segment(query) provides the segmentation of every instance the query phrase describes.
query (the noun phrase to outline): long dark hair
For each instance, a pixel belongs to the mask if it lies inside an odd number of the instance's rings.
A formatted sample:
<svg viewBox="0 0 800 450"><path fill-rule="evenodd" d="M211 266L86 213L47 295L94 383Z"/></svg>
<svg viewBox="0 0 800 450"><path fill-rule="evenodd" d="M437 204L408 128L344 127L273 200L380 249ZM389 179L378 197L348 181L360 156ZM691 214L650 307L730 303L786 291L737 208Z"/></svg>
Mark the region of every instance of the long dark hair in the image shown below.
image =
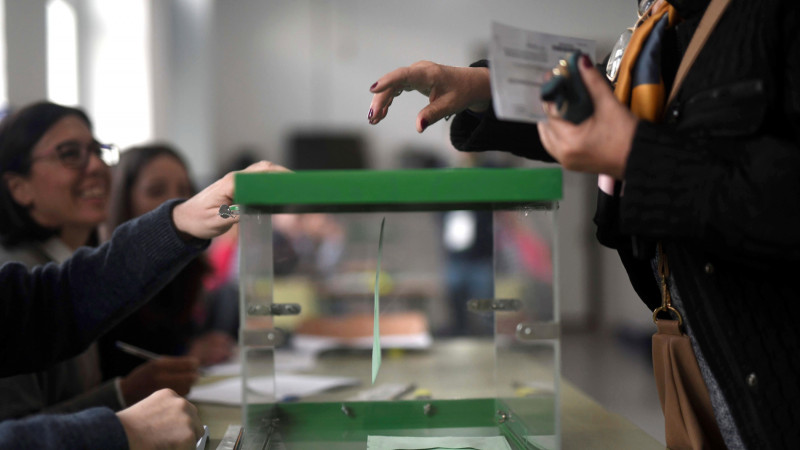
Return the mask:
<svg viewBox="0 0 800 450"><path fill-rule="evenodd" d="M133 218L132 197L132 189L140 175L143 168L154 159L160 156L168 156L177 160L189 173L189 168L185 161L175 148L165 143L154 143L130 148L122 152L119 164L114 169L111 199L111 208L108 223L108 230L109 236L116 227ZM190 188L192 196L197 191L190 178Z"/></svg>
<svg viewBox="0 0 800 450"><path fill-rule="evenodd" d="M36 144L49 129L62 118L72 115L84 121L91 131L93 125L86 113L80 109L47 102L39 102L27 106L8 116L0 122L0 176L10 173L27 176L31 173L31 154ZM4 215L0 223L0 242L4 246L12 246L32 242L42 241L58 233L58 229L43 227L34 221L26 208L14 201L5 178L0 183L0 214Z"/></svg>
<svg viewBox="0 0 800 450"><path fill-rule="evenodd" d="M210 269L204 255L199 255L188 264L146 304L99 339L100 358L104 378L125 375L142 362L138 359L122 354L115 346L115 341L120 340L144 347L156 352L171 355L181 354L189 343L197 325L194 320L201 321L194 314L202 310L203 278ZM129 148L122 152L119 164L113 168L111 202L106 230L109 237L114 229L123 223L134 218L131 191L147 165L157 157L168 156L179 162L189 172L187 164L174 147L164 143L153 143ZM193 195L195 188L190 179L190 190Z"/></svg>

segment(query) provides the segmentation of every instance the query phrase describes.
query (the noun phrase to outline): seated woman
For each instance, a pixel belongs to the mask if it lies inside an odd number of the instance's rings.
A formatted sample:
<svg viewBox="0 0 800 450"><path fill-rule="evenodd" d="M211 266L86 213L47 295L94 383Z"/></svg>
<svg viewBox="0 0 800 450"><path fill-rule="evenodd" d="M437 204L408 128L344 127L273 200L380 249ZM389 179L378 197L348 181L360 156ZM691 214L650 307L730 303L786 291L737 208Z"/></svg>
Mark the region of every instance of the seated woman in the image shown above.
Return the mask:
<svg viewBox="0 0 800 450"><path fill-rule="evenodd" d="M97 226L106 220L111 177L108 165L116 162L118 154L114 148L102 145L93 137L91 121L82 110L43 102L30 105L5 118L0 125L0 212L4 218L0 223L0 262L19 261L29 266L67 259L79 246L97 244ZM168 358L148 362L127 376L102 383L96 346L92 345L85 353L39 372L0 378L0 420L40 412L72 412L95 406L105 406L119 410L140 400L161 388L170 388L184 396L197 378L198 360L192 357Z"/></svg>
<svg viewBox="0 0 800 450"><path fill-rule="evenodd" d="M118 341L134 345L162 355L189 355L197 358L202 366L214 364L230 358L234 343L232 338L221 332L199 333L204 320L203 289L202 279L209 270L205 257L197 257L149 302L98 340L104 377L111 377L126 374L144 362L140 358L122 352L115 346ZM148 212L170 199L191 197L195 192L186 164L175 149L165 144L154 144L131 148L123 152L119 166L115 168L111 208L107 231L109 236L116 227L125 222Z"/></svg>

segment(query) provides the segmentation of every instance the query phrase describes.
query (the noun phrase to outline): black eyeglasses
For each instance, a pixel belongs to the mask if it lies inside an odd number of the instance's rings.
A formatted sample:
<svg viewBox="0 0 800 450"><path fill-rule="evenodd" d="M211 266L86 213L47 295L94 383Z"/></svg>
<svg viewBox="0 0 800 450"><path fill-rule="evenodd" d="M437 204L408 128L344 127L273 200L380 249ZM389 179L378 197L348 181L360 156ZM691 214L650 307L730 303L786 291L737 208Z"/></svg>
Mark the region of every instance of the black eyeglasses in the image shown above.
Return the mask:
<svg viewBox="0 0 800 450"><path fill-rule="evenodd" d="M89 159L92 154L96 155L108 166L114 166L119 162L120 156L119 148L115 145L111 144L102 144L95 141L88 145L84 145L75 141L69 141L61 144L56 147L54 153L33 157L31 161L56 158L66 167L79 170L85 169L88 165Z"/></svg>

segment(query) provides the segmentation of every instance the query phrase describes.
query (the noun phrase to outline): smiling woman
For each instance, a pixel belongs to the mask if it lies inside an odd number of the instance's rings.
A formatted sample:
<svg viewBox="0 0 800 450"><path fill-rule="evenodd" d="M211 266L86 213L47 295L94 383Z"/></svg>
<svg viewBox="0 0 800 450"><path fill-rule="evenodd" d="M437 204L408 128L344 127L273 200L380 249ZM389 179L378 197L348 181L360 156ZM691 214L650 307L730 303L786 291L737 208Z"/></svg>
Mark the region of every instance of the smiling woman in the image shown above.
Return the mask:
<svg viewBox="0 0 800 450"><path fill-rule="evenodd" d="M94 230L106 217L110 184L110 169L99 157L99 147L93 137L87 121L74 115L66 115L51 126L34 146L30 156L30 168L27 176L11 173L6 176L10 193L15 202L27 209L32 219L40 226L59 230L59 237L73 250L86 243Z"/></svg>
<svg viewBox="0 0 800 450"><path fill-rule="evenodd" d="M187 198L194 194L196 189L190 179L188 167L182 156L171 145L159 143L128 148L123 152L120 165L116 168L109 222L109 234L122 223L150 211L165 201L174 198Z"/></svg>
<svg viewBox="0 0 800 450"><path fill-rule="evenodd" d="M52 261L63 262L79 246L97 244L97 226L107 219L111 185L111 172L109 165L119 159L115 147L100 144L93 134L91 121L82 110L45 102L28 105L0 122L0 212L4 219L0 223L0 264L10 261L19 261L30 267ZM38 412L71 412L94 406L106 406L118 410L143 398L158 389L168 387L184 395L196 378L197 364L195 358L166 358L146 364L130 375L102 383L95 343L85 353L36 373L30 373L0 379L0 420L19 417Z"/></svg>
<svg viewBox="0 0 800 450"><path fill-rule="evenodd" d="M13 247L40 241L65 232L70 238L68 245L73 248L87 243L95 227L105 219L110 186L110 170L102 160L89 154L89 147L95 144L89 118L82 110L49 103L38 103L26 107L4 120L0 132L0 169L3 179L0 185L0 203L5 219L0 226L0 236L5 247ZM70 167L69 152L63 151L70 147L79 147L80 167Z"/></svg>

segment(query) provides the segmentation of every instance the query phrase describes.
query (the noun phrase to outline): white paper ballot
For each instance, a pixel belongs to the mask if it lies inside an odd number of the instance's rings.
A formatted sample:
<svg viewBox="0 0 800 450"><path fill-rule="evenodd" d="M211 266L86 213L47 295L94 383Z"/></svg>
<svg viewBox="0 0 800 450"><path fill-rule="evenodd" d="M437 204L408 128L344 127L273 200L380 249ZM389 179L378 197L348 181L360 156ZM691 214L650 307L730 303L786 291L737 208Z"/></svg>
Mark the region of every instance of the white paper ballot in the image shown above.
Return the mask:
<svg viewBox="0 0 800 450"><path fill-rule="evenodd" d="M341 377L287 374L277 373L277 383L270 377L253 377L248 380L248 386L251 392L251 397L260 398L264 403L272 401L276 398L281 401L291 397L304 397L325 391L333 388L356 385L360 383L358 379L350 377ZM241 404L242 396L242 380L239 376L208 384L193 387L186 398L192 401L231 405ZM277 384L277 393L273 390Z"/></svg>
<svg viewBox="0 0 800 450"><path fill-rule="evenodd" d="M494 108L496 116L504 120L535 123L546 119L540 98L542 85L545 79L545 74L549 72L567 55L578 50L586 54L594 60L595 56L595 41L524 30L494 22L492 26L492 39L489 46L490 76Z"/></svg>
<svg viewBox="0 0 800 450"><path fill-rule="evenodd" d="M300 351L284 350L274 350L275 366L275 370L280 373L287 373L312 370L316 364L316 354L307 352ZM241 374L241 362L237 354L231 361L202 368L205 376L233 376Z"/></svg>

